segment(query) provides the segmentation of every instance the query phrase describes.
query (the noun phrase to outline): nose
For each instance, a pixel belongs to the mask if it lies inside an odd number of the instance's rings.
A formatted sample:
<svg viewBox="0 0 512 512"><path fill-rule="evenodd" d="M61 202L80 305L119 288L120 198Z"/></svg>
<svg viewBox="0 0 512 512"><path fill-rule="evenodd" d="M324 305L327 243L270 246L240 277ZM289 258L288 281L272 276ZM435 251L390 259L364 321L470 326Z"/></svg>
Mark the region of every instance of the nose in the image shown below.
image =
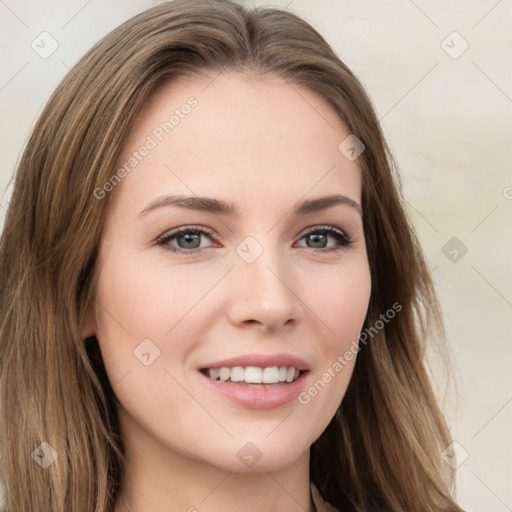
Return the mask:
<svg viewBox="0 0 512 512"><path fill-rule="evenodd" d="M303 302L300 297L299 281L284 260L284 256L278 248L271 248L267 246L255 260L250 263L242 258L235 254L235 264L231 275L229 311L230 322L237 326L256 324L266 331L274 330L294 325L303 317Z"/></svg>

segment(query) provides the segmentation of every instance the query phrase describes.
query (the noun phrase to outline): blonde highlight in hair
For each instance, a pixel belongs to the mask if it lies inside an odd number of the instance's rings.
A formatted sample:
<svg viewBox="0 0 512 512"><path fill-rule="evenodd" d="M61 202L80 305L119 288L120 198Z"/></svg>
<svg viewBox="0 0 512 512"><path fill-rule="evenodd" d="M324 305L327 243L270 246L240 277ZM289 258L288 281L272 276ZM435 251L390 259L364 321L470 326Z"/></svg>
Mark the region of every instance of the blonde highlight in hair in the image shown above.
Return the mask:
<svg viewBox="0 0 512 512"><path fill-rule="evenodd" d="M402 310L361 349L349 387L339 410L311 450L310 474L324 498L340 510L429 512L461 511L451 496L454 475L439 454L452 440L434 396L424 363L427 336L435 332L442 343L444 335L441 313L422 251L404 210L396 167L367 94L359 81L312 27L292 13L272 8L247 9L228 0L175 0L150 9L124 23L97 43L60 83L38 119L20 161L0 245L0 330L1 470L7 490L4 511L112 512L119 493L125 454L115 411L114 383L108 381L96 338L81 339L81 329L86 309L94 299L97 250L112 193L98 201L93 193L115 173L119 156L139 111L158 87L187 76L232 70L256 76L277 76L292 84L305 86L327 100L350 131L367 146L359 160L363 174L364 228L373 287L365 325L369 329L392 304L399 303ZM45 470L35 463L31 453L45 441L59 454L56 460Z"/></svg>

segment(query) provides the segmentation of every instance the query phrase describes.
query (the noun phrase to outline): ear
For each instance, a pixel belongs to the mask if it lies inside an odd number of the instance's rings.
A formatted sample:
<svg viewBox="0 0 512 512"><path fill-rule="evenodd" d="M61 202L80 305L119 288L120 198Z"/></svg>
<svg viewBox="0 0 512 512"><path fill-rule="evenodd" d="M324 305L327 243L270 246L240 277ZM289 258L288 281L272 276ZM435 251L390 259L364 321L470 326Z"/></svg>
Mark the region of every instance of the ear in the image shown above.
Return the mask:
<svg viewBox="0 0 512 512"><path fill-rule="evenodd" d="M81 334L82 339L85 340L90 337L96 335L97 331L97 326L95 310L94 304L94 300L91 299L86 309L82 325Z"/></svg>

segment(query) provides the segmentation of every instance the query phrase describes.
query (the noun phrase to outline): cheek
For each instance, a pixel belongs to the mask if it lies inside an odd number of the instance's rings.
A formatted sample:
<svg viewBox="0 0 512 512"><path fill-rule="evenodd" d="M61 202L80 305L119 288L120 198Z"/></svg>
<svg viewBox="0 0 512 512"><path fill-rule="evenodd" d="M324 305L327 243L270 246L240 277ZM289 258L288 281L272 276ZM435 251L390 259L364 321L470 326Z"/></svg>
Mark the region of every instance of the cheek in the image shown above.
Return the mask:
<svg viewBox="0 0 512 512"><path fill-rule="evenodd" d="M317 274L315 282L319 287L317 293L306 295L311 298L310 308L319 319L318 326L324 325L327 329L321 329L325 334L318 340L322 348L315 377L298 397L298 401L305 414L315 418L317 430L315 435L319 436L334 416L342 401L352 376L358 353L358 340L366 315L371 292L371 282L370 271L366 260L362 258L333 272L330 268L324 274Z"/></svg>
<svg viewBox="0 0 512 512"><path fill-rule="evenodd" d="M205 306L214 294L208 294L225 273L225 269L204 268L199 270L199 264L187 264L173 265L160 258L156 261L144 255L113 250L104 262L98 281L96 292L97 337L109 379L113 384L122 381L121 385L115 388L118 398L130 401L132 396L142 396L142 390L147 388L147 396L155 396L155 389L162 398L173 389L181 397L179 387L165 370L169 371L181 380L190 355L201 341L213 317L205 311Z"/></svg>
<svg viewBox="0 0 512 512"><path fill-rule="evenodd" d="M353 341L357 341L365 319L371 292L371 284L370 271L366 260L362 259L353 264L347 265L334 272L330 269L315 277L316 293L309 292L307 296L311 298L311 309L322 321L327 328L328 335L326 339L325 353L331 353L335 351L345 350Z"/></svg>
<svg viewBox="0 0 512 512"><path fill-rule="evenodd" d="M111 328L125 338L129 337L134 342L147 338L161 339L183 318L192 310L218 278L211 272L200 272L195 265L164 266L159 262L157 267L148 265L147 260L138 255L121 258L111 258L106 262L99 279L97 289L97 300L103 307L97 308L99 319L99 331Z"/></svg>
<svg viewBox="0 0 512 512"><path fill-rule="evenodd" d="M183 381L183 369L188 355L194 348L203 328L200 324L194 321L194 315L200 308L195 309L201 299L219 278L211 272L200 272L195 265L162 265L161 261L154 265L149 265L147 256L112 251L104 262L96 287L96 301L97 335L108 376L117 397L123 407L142 422L151 421L165 408L196 406L190 397L170 375L176 376L179 382Z"/></svg>

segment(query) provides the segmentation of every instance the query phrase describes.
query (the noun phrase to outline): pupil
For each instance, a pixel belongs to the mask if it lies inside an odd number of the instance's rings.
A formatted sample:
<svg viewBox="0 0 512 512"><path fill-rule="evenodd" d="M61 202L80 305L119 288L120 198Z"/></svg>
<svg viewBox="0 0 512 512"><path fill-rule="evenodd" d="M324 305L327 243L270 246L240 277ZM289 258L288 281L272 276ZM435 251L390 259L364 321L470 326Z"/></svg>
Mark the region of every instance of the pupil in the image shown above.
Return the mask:
<svg viewBox="0 0 512 512"><path fill-rule="evenodd" d="M185 244L189 244L194 242L195 241L199 241L199 234L186 234L180 236L185 239ZM198 244L197 244L192 247L188 246L184 248L197 248L198 246Z"/></svg>
<svg viewBox="0 0 512 512"><path fill-rule="evenodd" d="M180 238L184 239L185 245L188 245L185 248L191 249L199 247L198 242L200 241L200 237L198 233L193 234L187 233L188 234L181 235ZM309 241L312 242L315 248L323 248L326 240L326 235L324 234L314 233L309 235ZM191 244L194 246L190 247L190 245Z"/></svg>
<svg viewBox="0 0 512 512"><path fill-rule="evenodd" d="M317 247L322 248L323 246L324 245L320 242L325 242L325 234L321 234L315 233L310 235L310 241L312 241L314 245L320 243L320 245L314 247L319 248Z"/></svg>

